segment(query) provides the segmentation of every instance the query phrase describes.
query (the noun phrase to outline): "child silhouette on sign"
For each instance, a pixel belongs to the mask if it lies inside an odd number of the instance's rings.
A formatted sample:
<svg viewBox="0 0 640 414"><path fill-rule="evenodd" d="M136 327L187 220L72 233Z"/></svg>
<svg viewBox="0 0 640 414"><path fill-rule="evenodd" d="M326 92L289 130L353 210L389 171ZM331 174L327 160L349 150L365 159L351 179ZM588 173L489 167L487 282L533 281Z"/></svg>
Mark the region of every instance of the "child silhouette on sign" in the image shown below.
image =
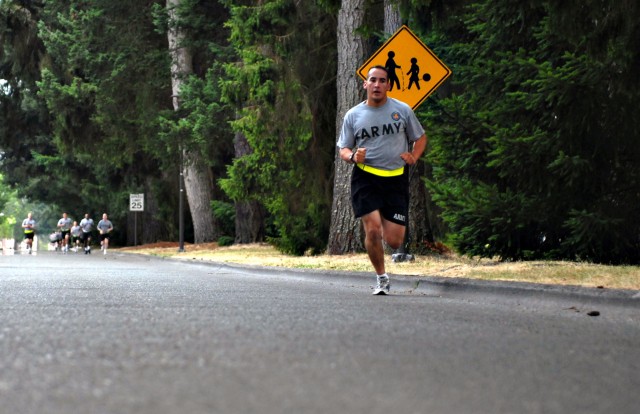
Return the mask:
<svg viewBox="0 0 640 414"><path fill-rule="evenodd" d="M388 73L388 82L390 85L389 91L393 91L394 84L398 86L396 88L401 89L399 79L395 71L397 67L399 69L402 67L397 65L393 58L395 57L395 52L389 50L388 54L388 58L385 65Z"/></svg>
<svg viewBox="0 0 640 414"><path fill-rule="evenodd" d="M410 75L409 80L409 84L407 89L411 89L412 86L414 82L418 90L420 90L419 77L420 68L417 64L417 57L416 59L415 57L411 59L411 64L412 64L410 69L407 73L407 75Z"/></svg>

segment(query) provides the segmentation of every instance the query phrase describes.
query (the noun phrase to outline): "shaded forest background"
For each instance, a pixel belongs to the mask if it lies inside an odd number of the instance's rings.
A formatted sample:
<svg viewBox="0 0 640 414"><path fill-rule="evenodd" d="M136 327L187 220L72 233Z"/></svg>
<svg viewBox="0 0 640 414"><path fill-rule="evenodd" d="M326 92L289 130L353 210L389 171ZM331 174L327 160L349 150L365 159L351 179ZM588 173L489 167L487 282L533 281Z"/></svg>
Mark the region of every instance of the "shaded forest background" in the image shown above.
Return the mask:
<svg viewBox="0 0 640 414"><path fill-rule="evenodd" d="M176 0L109 1L105 0L0 0L0 232L20 238L20 222L32 209L43 233L52 230L64 210L78 220L87 212L97 219L106 211L115 225L117 244L133 244L135 223L138 243L178 239L180 198L186 202L185 239L196 242L247 243L267 240L286 253L343 253L362 249L360 225L340 201L348 190L344 184L350 167L336 159L336 129L346 108L364 98L355 71L401 24L407 24L453 71L452 77L416 111L429 136L428 149L414 175L410 249L423 254L443 242L463 254L508 260L557 259L639 264L640 258L640 5L630 0L611 1L403 0L232 1ZM145 193L145 211L136 216L128 210L131 194Z"/></svg>

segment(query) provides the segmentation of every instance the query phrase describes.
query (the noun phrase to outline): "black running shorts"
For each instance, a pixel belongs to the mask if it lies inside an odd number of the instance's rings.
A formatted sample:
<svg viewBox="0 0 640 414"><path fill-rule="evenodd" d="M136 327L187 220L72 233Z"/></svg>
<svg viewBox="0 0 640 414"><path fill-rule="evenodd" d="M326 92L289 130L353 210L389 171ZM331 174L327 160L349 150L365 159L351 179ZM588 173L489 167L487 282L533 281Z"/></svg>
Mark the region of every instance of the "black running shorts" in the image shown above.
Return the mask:
<svg viewBox="0 0 640 414"><path fill-rule="evenodd" d="M358 218L377 210L379 210L383 218L389 221L406 226L407 224L409 199L408 180L405 167L405 174L392 177L382 177L364 171L354 166L351 181L351 195L352 205L355 217Z"/></svg>

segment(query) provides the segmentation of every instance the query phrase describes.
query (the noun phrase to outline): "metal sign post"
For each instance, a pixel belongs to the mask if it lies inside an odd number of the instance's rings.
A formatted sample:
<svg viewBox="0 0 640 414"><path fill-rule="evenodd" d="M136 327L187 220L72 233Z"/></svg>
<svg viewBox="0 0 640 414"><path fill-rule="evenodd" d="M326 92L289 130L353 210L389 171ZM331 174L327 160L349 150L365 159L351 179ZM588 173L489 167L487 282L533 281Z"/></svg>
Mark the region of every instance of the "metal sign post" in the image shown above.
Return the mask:
<svg viewBox="0 0 640 414"><path fill-rule="evenodd" d="M144 193L139 194L130 194L130 211L134 212L134 246L137 245L137 213L144 211Z"/></svg>

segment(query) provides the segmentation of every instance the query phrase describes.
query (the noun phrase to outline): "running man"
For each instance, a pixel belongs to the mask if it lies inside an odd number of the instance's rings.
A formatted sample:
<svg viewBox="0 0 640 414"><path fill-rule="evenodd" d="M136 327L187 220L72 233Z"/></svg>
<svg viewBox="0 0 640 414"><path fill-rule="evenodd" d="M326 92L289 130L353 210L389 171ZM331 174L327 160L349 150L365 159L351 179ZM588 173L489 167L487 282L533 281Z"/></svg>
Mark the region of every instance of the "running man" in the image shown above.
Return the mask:
<svg viewBox="0 0 640 414"><path fill-rule="evenodd" d="M82 230L80 226L78 225L77 221L73 221L73 224L70 230L71 238L71 243L72 243L74 247L72 248L74 252L78 253L79 243L80 242L82 235Z"/></svg>
<svg viewBox="0 0 640 414"><path fill-rule="evenodd" d="M62 246L61 251L64 253L68 252L69 247L70 233L71 227L73 222L66 212L64 212L61 219L58 221L57 226L58 230L60 230L62 238L61 241Z"/></svg>
<svg viewBox="0 0 640 414"><path fill-rule="evenodd" d="M409 105L387 96L390 86L390 78L388 69L381 66L375 66L369 70L367 80L362 84L367 93L367 99L349 110L346 114L337 144L341 159L353 165L351 181L351 198L354 217L361 218L365 233L365 247L377 277L377 283L373 293L377 295L386 295L390 289L390 277L386 274L383 241L395 249L399 248L404 240L408 216L409 192L408 176L405 172L405 167L416 164L422 155L427 143L426 133Z"/></svg>
<svg viewBox="0 0 640 414"><path fill-rule="evenodd" d="M82 230L82 238L84 249L85 254L90 254L91 252L90 241L91 243L91 234L94 225L94 221L90 217L87 212L84 217L80 222L80 226Z"/></svg>
<svg viewBox="0 0 640 414"><path fill-rule="evenodd" d="M105 212L102 217L97 226L99 233L101 248L103 250L103 254L106 255L109 244L110 233L112 232L113 228L113 224L108 218L107 214Z"/></svg>
<svg viewBox="0 0 640 414"><path fill-rule="evenodd" d="M22 225L23 230L24 228L24 232L25 242L27 247L27 251L30 255L32 252L32 247L35 234L36 222L33 218L32 212L29 212L27 218L23 220Z"/></svg>

